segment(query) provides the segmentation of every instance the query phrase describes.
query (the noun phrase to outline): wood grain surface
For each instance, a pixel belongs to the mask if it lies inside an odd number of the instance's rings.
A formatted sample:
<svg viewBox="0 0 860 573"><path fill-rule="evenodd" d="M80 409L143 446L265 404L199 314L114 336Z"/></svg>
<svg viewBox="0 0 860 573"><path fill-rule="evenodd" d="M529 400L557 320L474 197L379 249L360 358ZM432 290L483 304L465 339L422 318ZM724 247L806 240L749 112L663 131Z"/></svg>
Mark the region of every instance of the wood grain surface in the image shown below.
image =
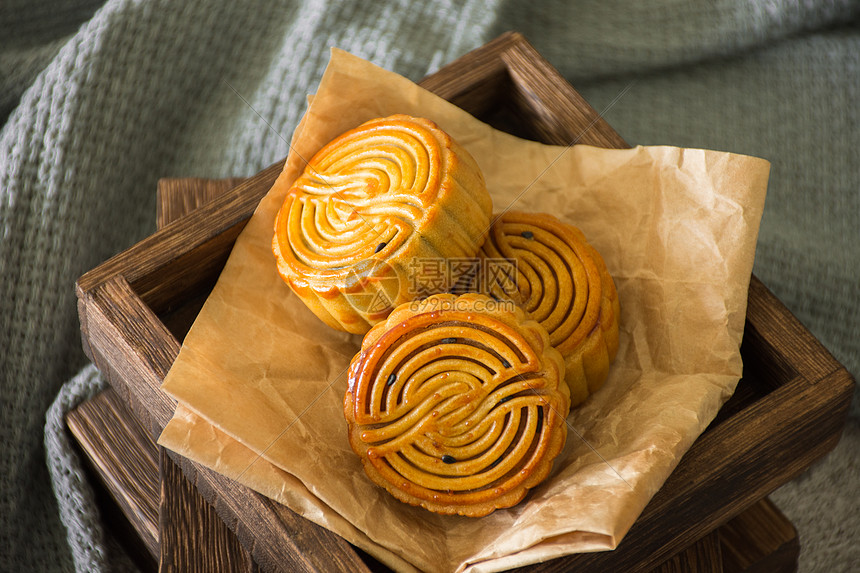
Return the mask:
<svg viewBox="0 0 860 573"><path fill-rule="evenodd" d="M790 573L796 570L800 547L797 532L791 523L769 499L764 499L730 521L718 530L724 570L728 573L743 571L745 573Z"/></svg>
<svg viewBox="0 0 860 573"><path fill-rule="evenodd" d="M157 560L159 556L158 514L159 508L158 453L156 445L140 425L113 389L107 389L69 412L66 417L66 425L120 510L145 546L152 558Z"/></svg>
<svg viewBox="0 0 860 573"><path fill-rule="evenodd" d="M839 438L854 386L851 377L767 289L753 277L743 347L745 374L736 394L690 451L615 551L571 556L528 567L528 571L649 571L708 537L711 532L756 503L832 449ZM160 382L172 363L188 325L214 283L234 240L282 167L276 164L165 226L150 237L81 277L77 284L84 348L153 440L173 413L174 402L159 390ZM492 124L548 142L579 142L618 147L627 145L519 35L508 34L435 73L421 84ZM199 465L170 454L187 479L220 516L264 571L307 571L369 570L359 554L344 540L275 503Z"/></svg>
<svg viewBox="0 0 860 573"><path fill-rule="evenodd" d="M656 569L653 573L688 573L692 571L698 573L724 573L722 554L719 532L715 531L706 535L676 555L668 559Z"/></svg>
<svg viewBox="0 0 860 573"><path fill-rule="evenodd" d="M159 570L163 573L196 573L220 572L251 573L259 570L250 553L243 548L236 537L185 477L162 447L159 452L160 502L159 517L160 547Z"/></svg>

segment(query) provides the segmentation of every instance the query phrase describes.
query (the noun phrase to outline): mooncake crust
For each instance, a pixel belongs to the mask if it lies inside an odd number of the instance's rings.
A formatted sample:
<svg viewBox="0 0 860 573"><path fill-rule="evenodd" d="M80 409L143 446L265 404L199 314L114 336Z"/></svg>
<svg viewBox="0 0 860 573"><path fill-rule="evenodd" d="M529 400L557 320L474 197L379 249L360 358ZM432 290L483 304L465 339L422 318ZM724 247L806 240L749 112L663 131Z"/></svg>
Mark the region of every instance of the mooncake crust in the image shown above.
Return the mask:
<svg viewBox="0 0 860 573"><path fill-rule="evenodd" d="M482 271L494 268L494 262L505 261L512 263L506 273L485 272L474 281L477 290L500 300L512 300L546 328L553 346L561 352L565 363L565 378L570 388L572 407L580 404L604 384L618 349L620 304L615 284L600 253L586 241L584 234L577 227L562 222L550 214L509 211L495 217L488 236L479 253Z"/></svg>
<svg viewBox="0 0 860 573"><path fill-rule="evenodd" d="M563 359L551 345L546 331L512 304L502 305L483 295L472 293L457 297L451 294L434 295L418 302L401 305L365 336L361 350L351 362L344 408L350 445L360 458L369 478L401 501L439 513L479 517L520 502L528 491L546 478L566 439L569 392L563 380Z"/></svg>
<svg viewBox="0 0 860 573"><path fill-rule="evenodd" d="M288 191L276 219L272 247L280 276L319 318L335 329L361 334L387 316L398 304L414 299L421 277L416 275L415 261L475 257L489 224L492 205L480 168L468 152L430 120L404 115L376 118L338 136L317 152ZM434 284L431 292L444 292L450 284Z"/></svg>

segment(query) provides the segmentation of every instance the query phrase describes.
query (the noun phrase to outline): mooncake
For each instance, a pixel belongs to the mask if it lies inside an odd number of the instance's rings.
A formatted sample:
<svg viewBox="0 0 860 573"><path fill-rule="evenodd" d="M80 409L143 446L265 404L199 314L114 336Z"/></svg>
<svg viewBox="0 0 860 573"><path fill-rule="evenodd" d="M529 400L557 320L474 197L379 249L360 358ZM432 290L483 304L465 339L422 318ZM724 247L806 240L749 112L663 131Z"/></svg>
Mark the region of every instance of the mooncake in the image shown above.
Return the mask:
<svg viewBox="0 0 860 573"><path fill-rule="evenodd" d="M474 281L478 290L500 300L510 300L519 305L548 331L552 345L564 356L566 382L569 386L572 406L576 406L601 387L608 376L610 365L618 350L620 305L614 282L601 255L588 243L580 230L548 214L508 211L495 218L488 236L480 251L480 274Z"/></svg>
<svg viewBox="0 0 860 573"><path fill-rule="evenodd" d="M450 273L431 284L421 279L422 261L436 262L475 257L489 225L492 205L480 168L468 152L430 120L403 115L373 119L335 138L316 153L289 189L277 216L272 246L279 274L295 293L319 318L335 329L362 334L387 316L395 306L419 296L446 291L460 277Z"/></svg>
<svg viewBox="0 0 860 573"><path fill-rule="evenodd" d="M567 437L568 389L563 380L563 363L560 353L551 347L547 331L512 303L499 303L482 294L470 293L459 297L447 293L400 306L366 334L360 352L352 359L344 407L350 445L360 458L368 477L401 501L439 513L477 517L519 503L529 490L546 478Z"/></svg>

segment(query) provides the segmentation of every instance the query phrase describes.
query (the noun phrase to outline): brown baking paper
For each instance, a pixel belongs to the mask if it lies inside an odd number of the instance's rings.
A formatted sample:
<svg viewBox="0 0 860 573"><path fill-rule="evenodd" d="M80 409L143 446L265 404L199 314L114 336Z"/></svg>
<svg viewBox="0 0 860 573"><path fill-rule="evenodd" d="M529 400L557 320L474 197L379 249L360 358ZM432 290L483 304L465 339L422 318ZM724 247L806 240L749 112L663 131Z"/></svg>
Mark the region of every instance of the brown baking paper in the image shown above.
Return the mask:
<svg viewBox="0 0 860 573"><path fill-rule="evenodd" d="M715 151L659 147L607 150L581 145L569 148L537 144L499 132L411 82L336 49L320 85L295 135L286 167L241 234L216 285L186 339L162 387L181 403L158 442L241 482L339 534L397 570L458 571L495 571L572 553L614 549L639 514L734 389L742 370L740 354L747 294L770 165L765 160ZM314 152L337 135L371 118L403 113L431 118L470 152L482 168L497 212L509 208L551 213L581 229L603 257L616 282L622 309L619 352L605 386L569 416L568 441L549 478L515 507L480 518L441 516L402 503L371 483L348 444L342 409L347 365L360 346L360 337L332 330L315 317L279 278L270 248L274 218L288 188Z"/></svg>

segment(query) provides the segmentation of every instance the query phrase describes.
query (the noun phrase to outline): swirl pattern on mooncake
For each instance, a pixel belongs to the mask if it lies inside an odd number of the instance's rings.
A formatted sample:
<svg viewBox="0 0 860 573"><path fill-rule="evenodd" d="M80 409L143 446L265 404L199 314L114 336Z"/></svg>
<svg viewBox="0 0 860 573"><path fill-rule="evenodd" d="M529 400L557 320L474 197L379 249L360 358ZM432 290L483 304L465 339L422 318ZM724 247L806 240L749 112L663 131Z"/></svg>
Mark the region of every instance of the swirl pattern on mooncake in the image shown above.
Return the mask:
<svg viewBox="0 0 860 573"><path fill-rule="evenodd" d="M475 257L488 225L492 206L480 169L472 157L448 135L429 120L402 115L371 120L327 143L309 162L301 176L289 188L276 220L273 249L281 276L310 309L333 328L361 334L388 315L395 306L413 298L410 264L417 259L439 260ZM447 291L447 283L434 292Z"/></svg>
<svg viewBox="0 0 860 573"><path fill-rule="evenodd" d="M580 230L547 214L508 211L497 217L480 252L483 273L478 282L478 290L500 300L513 300L548 331L552 345L561 352L565 362L565 377L570 389L572 406L576 406L601 387L608 375L610 364L617 353L620 309L618 297L614 282L600 254L588 243ZM508 268L494 263L500 260L513 262Z"/></svg>
<svg viewBox="0 0 860 573"><path fill-rule="evenodd" d="M458 297L447 293L400 306L366 335L361 350L351 363L344 410L349 429L349 441L371 479L401 501L439 513L480 516L517 503L549 473L553 460L564 446L567 430L565 418L569 410L568 388L561 380L563 367L561 355L551 347L546 331L512 304L502 305L483 295L471 293Z"/></svg>

